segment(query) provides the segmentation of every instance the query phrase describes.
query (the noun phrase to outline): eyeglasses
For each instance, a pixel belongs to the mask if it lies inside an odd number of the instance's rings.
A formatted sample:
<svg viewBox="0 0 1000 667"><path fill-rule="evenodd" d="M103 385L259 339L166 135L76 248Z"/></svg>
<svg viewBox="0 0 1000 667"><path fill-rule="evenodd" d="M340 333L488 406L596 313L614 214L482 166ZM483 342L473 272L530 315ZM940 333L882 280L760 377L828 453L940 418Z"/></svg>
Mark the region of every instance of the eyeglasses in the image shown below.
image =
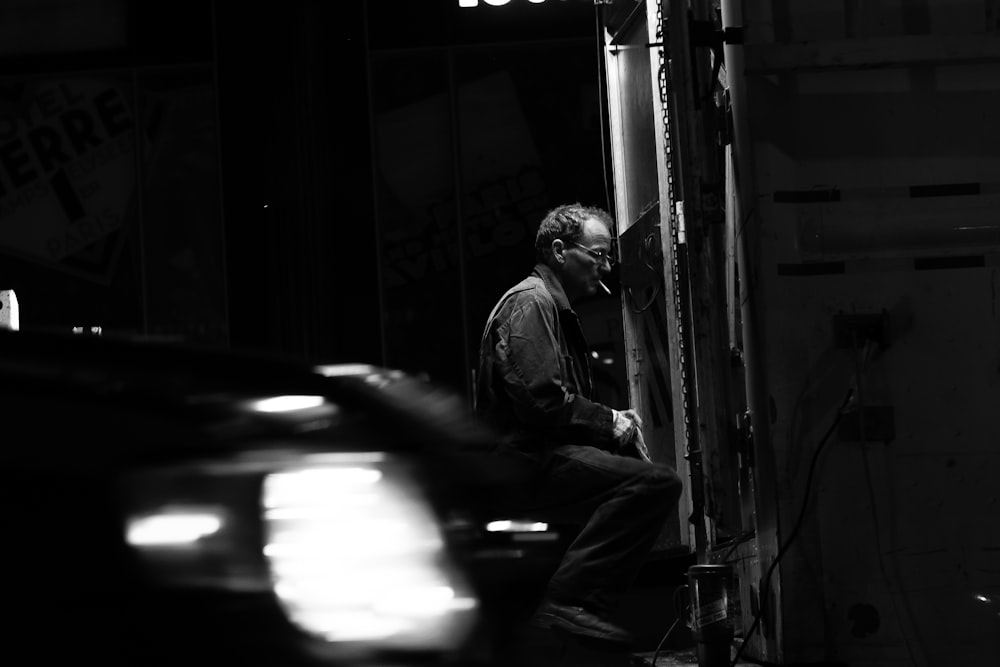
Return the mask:
<svg viewBox="0 0 1000 667"><path fill-rule="evenodd" d="M614 256L608 251L591 249L572 241L566 241L564 242L584 251L600 263L607 261L609 266L614 266L615 262Z"/></svg>

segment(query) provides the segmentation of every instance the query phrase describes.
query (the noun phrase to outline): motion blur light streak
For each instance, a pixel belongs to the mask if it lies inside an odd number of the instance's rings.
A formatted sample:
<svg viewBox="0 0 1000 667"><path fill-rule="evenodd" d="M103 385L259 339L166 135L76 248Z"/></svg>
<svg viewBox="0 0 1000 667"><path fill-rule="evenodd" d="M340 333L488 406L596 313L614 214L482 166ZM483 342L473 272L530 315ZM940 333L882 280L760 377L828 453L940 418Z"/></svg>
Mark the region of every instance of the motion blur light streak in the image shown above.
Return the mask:
<svg viewBox="0 0 1000 667"><path fill-rule="evenodd" d="M320 396L309 396L286 395L272 397L255 401L251 405L252 409L259 412L271 413L278 412L287 412L317 408L323 406L325 402L324 398Z"/></svg>
<svg viewBox="0 0 1000 667"><path fill-rule="evenodd" d="M387 458L366 463L344 457L338 466L335 459L270 474L264 479L263 498L266 543L263 552L270 565L274 589L290 618L305 630L330 642L368 642L373 648L450 649L463 641L479 603L464 591L465 586L448 562L438 521L422 496L410 484L406 473Z"/></svg>
<svg viewBox="0 0 1000 667"><path fill-rule="evenodd" d="M548 523L539 522L505 520L498 520L487 523L486 530L489 532L542 532L548 530Z"/></svg>
<svg viewBox="0 0 1000 667"><path fill-rule="evenodd" d="M431 586L420 589L407 590L406 595L384 601L379 607L380 612L411 615L426 613L429 609L444 613L456 609L472 610L476 607L475 601L470 598L461 598L456 596L455 590L448 586Z"/></svg>
<svg viewBox="0 0 1000 667"><path fill-rule="evenodd" d="M268 478L268 494L265 499L267 507L284 508L291 507L316 509L316 503L321 503L328 493L342 493L345 500L357 499L359 490L377 483L382 477L382 472L375 468L350 466L352 467L306 468L295 473L275 474ZM330 484L336 485L331 489Z"/></svg>
<svg viewBox="0 0 1000 667"><path fill-rule="evenodd" d="M178 511L174 510L133 519L129 523L127 530L127 541L134 546L171 546L180 547L192 545L203 538L216 533L222 528L223 522L219 514L209 511Z"/></svg>
<svg viewBox="0 0 1000 667"><path fill-rule="evenodd" d="M378 371L375 366L368 364L337 364L321 365L316 367L316 372L327 377L358 376L369 374Z"/></svg>
<svg viewBox="0 0 1000 667"><path fill-rule="evenodd" d="M9 497L19 542L7 569L17 574L3 590L14 611L7 629L16 653L45 654L40 663L72 663L88 657L128 667L267 665L287 667L500 667L499 643L520 619L521 600L534 597L534 567L550 565L557 554L509 547L516 538L548 533L486 533L484 527L492 518L526 518L508 513L506 501L522 482L521 477L478 456L495 436L469 413L463 400L426 378L379 367L343 365L319 369L314 365L187 343L171 337L91 336L59 331L13 331L0 326L0 385L6 388L5 437L11 468ZM53 633L49 609L57 609L61 620ZM67 561L66 546L78 547Z"/></svg>
<svg viewBox="0 0 1000 667"><path fill-rule="evenodd" d="M479 0L458 0L458 7L463 8L474 8L479 6ZM511 0L483 0L484 4L495 7L499 7L509 4ZM543 4L547 0L527 0L529 4Z"/></svg>

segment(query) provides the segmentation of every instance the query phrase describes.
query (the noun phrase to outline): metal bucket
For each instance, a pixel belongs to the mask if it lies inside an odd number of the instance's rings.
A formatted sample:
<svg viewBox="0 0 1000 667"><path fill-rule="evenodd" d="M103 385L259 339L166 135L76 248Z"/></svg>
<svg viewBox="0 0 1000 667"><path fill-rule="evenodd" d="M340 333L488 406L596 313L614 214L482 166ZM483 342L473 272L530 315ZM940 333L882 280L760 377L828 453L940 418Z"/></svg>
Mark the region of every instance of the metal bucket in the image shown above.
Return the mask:
<svg viewBox="0 0 1000 667"><path fill-rule="evenodd" d="M696 641L699 667L728 667L731 659L731 649L734 637L734 606L730 597L733 584L733 572L731 566L723 564L704 564L688 567L688 583L691 608L691 627Z"/></svg>

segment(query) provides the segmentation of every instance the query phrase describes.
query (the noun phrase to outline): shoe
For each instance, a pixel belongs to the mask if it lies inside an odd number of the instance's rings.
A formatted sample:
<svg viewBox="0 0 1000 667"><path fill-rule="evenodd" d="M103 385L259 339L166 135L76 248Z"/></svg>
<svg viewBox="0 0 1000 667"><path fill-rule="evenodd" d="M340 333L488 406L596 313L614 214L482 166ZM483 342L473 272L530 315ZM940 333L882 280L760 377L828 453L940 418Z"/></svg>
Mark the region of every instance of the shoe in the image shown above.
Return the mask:
<svg viewBox="0 0 1000 667"><path fill-rule="evenodd" d="M528 621L530 626L541 629L560 631L575 635L617 644L631 644L631 638L625 630L609 622L602 619L581 607L560 604L550 601L545 601Z"/></svg>

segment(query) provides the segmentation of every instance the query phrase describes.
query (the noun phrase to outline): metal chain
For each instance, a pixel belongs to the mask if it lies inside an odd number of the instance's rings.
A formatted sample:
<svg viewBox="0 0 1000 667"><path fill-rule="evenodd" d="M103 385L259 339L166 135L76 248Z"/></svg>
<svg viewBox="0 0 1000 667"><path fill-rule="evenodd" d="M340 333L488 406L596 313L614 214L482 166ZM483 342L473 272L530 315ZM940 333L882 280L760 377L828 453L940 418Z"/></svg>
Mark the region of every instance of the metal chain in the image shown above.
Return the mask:
<svg viewBox="0 0 1000 667"><path fill-rule="evenodd" d="M669 71L667 55L667 40L664 34L663 1L657 0L656 8L656 42L660 44L659 50L658 84L661 104L667 179L667 189L670 202L669 229L674 288L673 292L674 310L677 319L678 339L678 360L681 377L682 409L685 451L690 455L691 435L687 350L682 290L678 287L683 284L680 268L679 233L679 219L674 205L675 193L673 169L673 156L671 146L669 99Z"/></svg>

